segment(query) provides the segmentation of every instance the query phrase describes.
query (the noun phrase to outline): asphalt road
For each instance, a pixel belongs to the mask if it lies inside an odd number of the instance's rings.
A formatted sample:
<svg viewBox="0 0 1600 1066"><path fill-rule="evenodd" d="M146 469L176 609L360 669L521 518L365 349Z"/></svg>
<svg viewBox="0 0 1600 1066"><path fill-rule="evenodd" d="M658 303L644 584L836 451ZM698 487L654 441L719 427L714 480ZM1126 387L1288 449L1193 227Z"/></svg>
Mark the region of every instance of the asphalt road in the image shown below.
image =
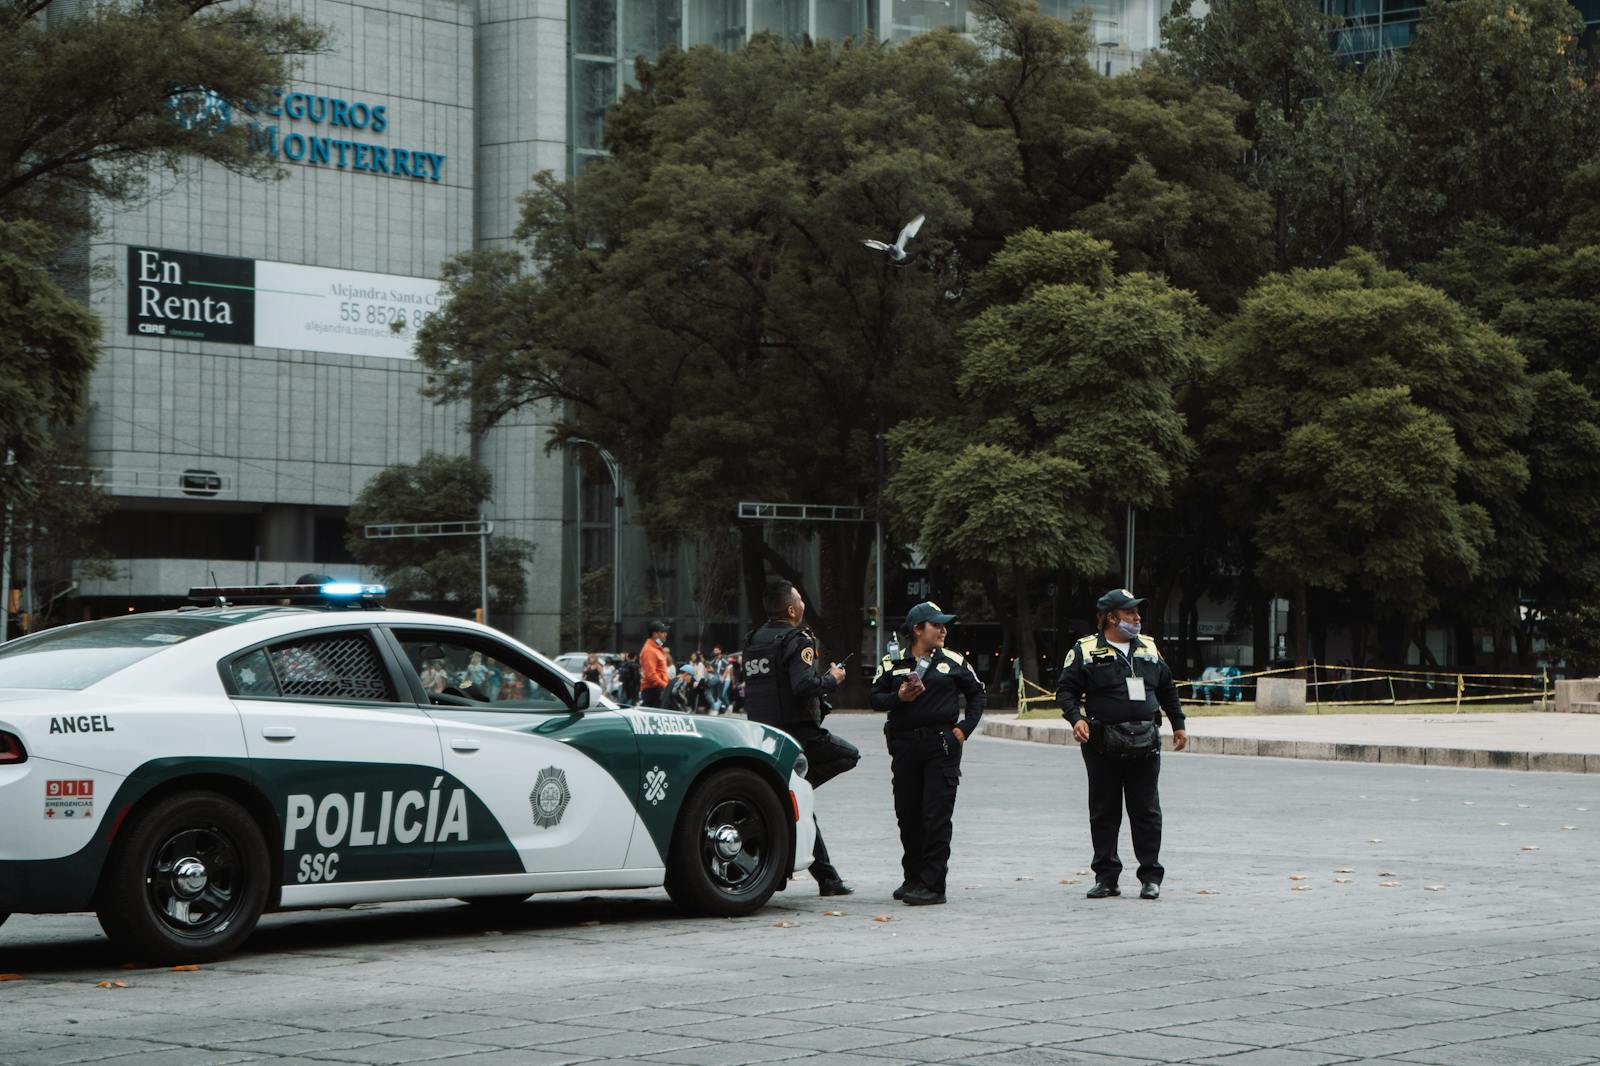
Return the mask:
<svg viewBox="0 0 1600 1066"><path fill-rule="evenodd" d="M1590 890L1600 884L1600 790L1592 776L1206 756L1163 755L1167 882L1162 900L1084 900L1089 852L1081 758L1070 748L979 738L969 747L958 806L949 905L912 910L889 900L899 877L886 759L873 718L846 716L829 722L864 747L863 764L819 793L821 825L856 896L822 901L804 879L748 920L684 920L659 891L542 897L506 912L441 902L269 916L243 953L197 972L121 969L91 916L15 917L0 930L0 971L24 975L0 986L0 1065L264 1063L268 1064L445 1062L483 1066L619 1061L715 1064L798 1061L815 1064L1219 1062L1276 1066L1348 1062L1585 1064L1600 1062L1600 919Z"/></svg>

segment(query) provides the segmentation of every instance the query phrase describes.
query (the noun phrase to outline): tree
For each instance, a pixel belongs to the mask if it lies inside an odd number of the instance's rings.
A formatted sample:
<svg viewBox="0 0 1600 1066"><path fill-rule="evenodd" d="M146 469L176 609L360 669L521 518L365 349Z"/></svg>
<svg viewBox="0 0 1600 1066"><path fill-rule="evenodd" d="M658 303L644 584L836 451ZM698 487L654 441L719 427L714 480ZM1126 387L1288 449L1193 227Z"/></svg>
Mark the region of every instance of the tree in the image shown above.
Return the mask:
<svg viewBox="0 0 1600 1066"><path fill-rule="evenodd" d="M1243 99L1237 127L1249 145L1248 179L1272 201L1273 262L1277 270L1330 263L1352 244L1371 245L1392 221L1389 194L1394 160L1402 150L1384 107L1392 100L1397 64L1389 59L1365 66L1340 66L1327 45L1340 20L1313 0L1216 0L1201 14L1191 4L1175 2L1161 23L1165 53L1156 64L1193 84L1225 88Z"/></svg>
<svg viewBox="0 0 1600 1066"><path fill-rule="evenodd" d="M1500 595L1504 613L1494 623L1503 634L1518 625L1516 605L1531 601L1544 616L1582 621L1582 606L1600 597L1600 405L1595 396L1600 387L1600 302L1595 285L1600 276L1600 246L1584 220L1587 207L1579 207L1562 243L1519 248L1502 228L1480 224L1468 224L1457 244L1417 270L1419 276L1470 307L1497 331L1513 339L1529 365L1534 407L1527 433L1517 446L1527 457L1531 477L1522 501L1523 524L1514 534L1536 569ZM1581 647L1569 634L1583 631L1581 624L1554 621L1570 648ZM1531 657L1530 641L1520 641L1524 662ZM1581 172L1568 186L1592 180Z"/></svg>
<svg viewBox="0 0 1600 1066"><path fill-rule="evenodd" d="M349 511L346 547L360 564L377 570L395 601L419 601L463 612L479 603L480 557L478 536L407 539L366 539L363 528L370 524L478 521L482 505L492 497L492 476L468 456L450 457L429 453L414 464L396 465L377 474L362 490ZM533 555L533 546L514 538L492 536L487 556L491 614L516 609L525 594L524 570Z"/></svg>
<svg viewBox="0 0 1600 1066"><path fill-rule="evenodd" d="M70 621L58 613L74 587L73 577L112 579L118 570L102 548L97 535L101 525L113 512L112 500L95 483L83 443L67 432L52 433L41 451L37 451L28 466L28 480L9 513L14 588L29 579L26 562L31 559L32 608L29 628L35 630Z"/></svg>
<svg viewBox="0 0 1600 1066"><path fill-rule="evenodd" d="M96 362L100 326L96 315L69 298L50 275L49 264L56 243L38 223L0 220L0 447L5 451L0 466L0 499L15 505L33 496L43 465L55 451L53 428L74 423L83 413L89 376Z"/></svg>
<svg viewBox="0 0 1600 1066"><path fill-rule="evenodd" d="M1436 607L1446 589L1522 574L1529 562L1505 534L1520 523L1520 496L1528 482L1527 458L1515 447L1527 429L1534 402L1523 359L1513 345L1443 294L1384 268L1368 253L1353 252L1335 267L1269 276L1255 287L1215 337L1216 369L1206 443L1208 468L1232 471L1228 498L1252 555L1250 566L1265 588L1291 595L1296 613L1296 659L1305 663L1308 591L1357 588L1375 617L1417 623Z"/></svg>
<svg viewBox="0 0 1600 1066"><path fill-rule="evenodd" d="M972 0L978 39L990 58L963 68L976 100L975 119L982 127L1008 131L1018 162L1016 186L977 216L978 234L992 249L1008 235L1030 226L1046 231L1081 229L1113 244L1119 270L1159 272L1213 306L1229 307L1267 265L1270 204L1244 181L1248 173L1241 163L1248 143L1234 127L1246 104L1228 87L1197 84L1155 63L1115 78L1098 75L1084 59L1089 46L1086 21L1066 22L1043 14L1027 0Z"/></svg>
<svg viewBox="0 0 1600 1066"><path fill-rule="evenodd" d="M727 527L741 498L871 506L876 496L875 434L910 413L937 411L955 401L947 358L955 294L963 289L964 241L976 210L992 200L1015 164L1004 133L974 126L956 66L976 60L975 48L954 35L939 34L898 47L794 47L761 37L737 53L672 51L639 67L639 81L607 119L611 158L596 162L572 186L541 175L526 198L520 249L467 256L446 268L447 307L420 332L418 355L436 376L435 397L469 397L480 425L531 403L560 404L563 434L600 441L616 455L638 490L643 520L660 533ZM805 588L809 618L837 655L859 648L872 526L829 522L814 529L822 548L821 588ZM759 603L764 569L801 578L751 523L741 529L743 574L750 603ZM918 212L929 219L914 243L919 261L902 270L859 244L864 236L892 236Z"/></svg>
<svg viewBox="0 0 1600 1066"><path fill-rule="evenodd" d="M289 81L292 57L321 49L327 35L297 15L213 0L150 0L137 4L89 4L67 9L44 0L0 0L0 111L8 117L0 127L0 218L32 217L80 230L88 224L87 206L90 196L121 203L140 194L154 165L174 171L189 160L204 159L237 172L266 178L274 172L273 160L250 149L247 125L231 120L240 108L264 105Z"/></svg>
<svg viewBox="0 0 1600 1066"><path fill-rule="evenodd" d="M1424 261L1454 241L1462 226L1475 219L1493 220L1521 244L1552 240L1566 220L1562 186L1580 165L1590 160L1600 133L1600 100L1577 42L1583 33L1583 18L1567 0L1431 0L1405 57L1387 110L1404 146L1397 159L1396 231L1388 242L1397 263Z"/></svg>
<svg viewBox="0 0 1600 1066"><path fill-rule="evenodd" d="M1177 403L1177 390L1199 370L1198 334L1204 314L1193 297L1148 274L1116 275L1112 246L1080 232L1046 233L1028 229L1009 240L974 284L975 297L988 306L962 332L962 359L957 381L962 410L945 418L905 423L890 435L898 459L887 492L910 537L939 561L983 568L1011 583L1025 675L1037 681L1028 576L1051 568L1079 578L1102 574L1112 566L1112 534L1126 506L1149 507L1165 498L1192 450ZM1006 616L1006 605L994 603L996 615Z"/></svg>

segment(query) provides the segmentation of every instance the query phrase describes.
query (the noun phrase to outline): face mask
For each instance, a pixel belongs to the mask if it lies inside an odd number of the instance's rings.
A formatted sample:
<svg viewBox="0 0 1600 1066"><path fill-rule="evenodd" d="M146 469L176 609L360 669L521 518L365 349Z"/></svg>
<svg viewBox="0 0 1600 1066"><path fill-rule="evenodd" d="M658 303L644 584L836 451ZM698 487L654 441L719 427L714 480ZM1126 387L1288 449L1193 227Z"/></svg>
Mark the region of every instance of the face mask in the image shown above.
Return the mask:
<svg viewBox="0 0 1600 1066"><path fill-rule="evenodd" d="M1119 633L1131 642L1139 636L1141 631L1141 624L1137 622L1130 622L1123 620L1119 620L1117 626Z"/></svg>
<svg viewBox="0 0 1600 1066"><path fill-rule="evenodd" d="M653 642L659 647L664 647L664 638L653 638Z"/></svg>

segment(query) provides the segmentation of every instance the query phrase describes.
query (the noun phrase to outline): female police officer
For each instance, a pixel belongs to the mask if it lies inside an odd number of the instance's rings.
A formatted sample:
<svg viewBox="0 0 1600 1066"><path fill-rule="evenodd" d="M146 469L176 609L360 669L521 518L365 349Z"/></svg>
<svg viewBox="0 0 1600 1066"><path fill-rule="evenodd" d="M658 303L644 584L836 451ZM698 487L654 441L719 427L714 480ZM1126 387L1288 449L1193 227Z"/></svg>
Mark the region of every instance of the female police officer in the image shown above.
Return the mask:
<svg viewBox="0 0 1600 1066"><path fill-rule="evenodd" d="M889 712L885 729L891 761L894 804L902 846L903 883L893 896L909 905L944 904L955 798L959 781L962 747L978 726L984 707L984 687L962 656L945 648L946 626L956 619L929 601L915 605L907 614L908 650L900 659L883 658L870 697L872 708ZM962 696L966 699L966 715L957 721Z"/></svg>
<svg viewBox="0 0 1600 1066"><path fill-rule="evenodd" d="M1162 821L1157 788L1159 773L1159 715L1164 710L1174 730L1174 750L1186 748L1185 719L1173 677L1152 639L1141 635L1140 599L1124 588L1105 593L1096 603L1100 633L1083 638L1068 652L1057 685L1057 700L1082 749L1088 780L1088 800L1096 884L1086 893L1090 899L1121 895L1117 884L1123 866L1116 851L1124 800L1128 811L1142 899L1158 899L1164 870L1159 861ZM1078 706L1085 700L1087 718Z"/></svg>

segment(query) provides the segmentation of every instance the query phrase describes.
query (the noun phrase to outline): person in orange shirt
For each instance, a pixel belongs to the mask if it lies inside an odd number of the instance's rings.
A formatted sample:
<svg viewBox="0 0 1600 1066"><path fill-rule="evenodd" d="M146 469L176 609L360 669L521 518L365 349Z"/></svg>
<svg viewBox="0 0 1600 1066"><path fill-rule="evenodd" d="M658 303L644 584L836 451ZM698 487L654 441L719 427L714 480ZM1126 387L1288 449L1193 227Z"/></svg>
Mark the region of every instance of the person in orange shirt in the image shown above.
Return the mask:
<svg viewBox="0 0 1600 1066"><path fill-rule="evenodd" d="M647 707L666 708L671 705L666 697L666 688L671 679L671 672L665 645L669 630L667 624L661 621L652 621L649 625L649 634L640 651L639 660L641 674L640 691L642 704Z"/></svg>

